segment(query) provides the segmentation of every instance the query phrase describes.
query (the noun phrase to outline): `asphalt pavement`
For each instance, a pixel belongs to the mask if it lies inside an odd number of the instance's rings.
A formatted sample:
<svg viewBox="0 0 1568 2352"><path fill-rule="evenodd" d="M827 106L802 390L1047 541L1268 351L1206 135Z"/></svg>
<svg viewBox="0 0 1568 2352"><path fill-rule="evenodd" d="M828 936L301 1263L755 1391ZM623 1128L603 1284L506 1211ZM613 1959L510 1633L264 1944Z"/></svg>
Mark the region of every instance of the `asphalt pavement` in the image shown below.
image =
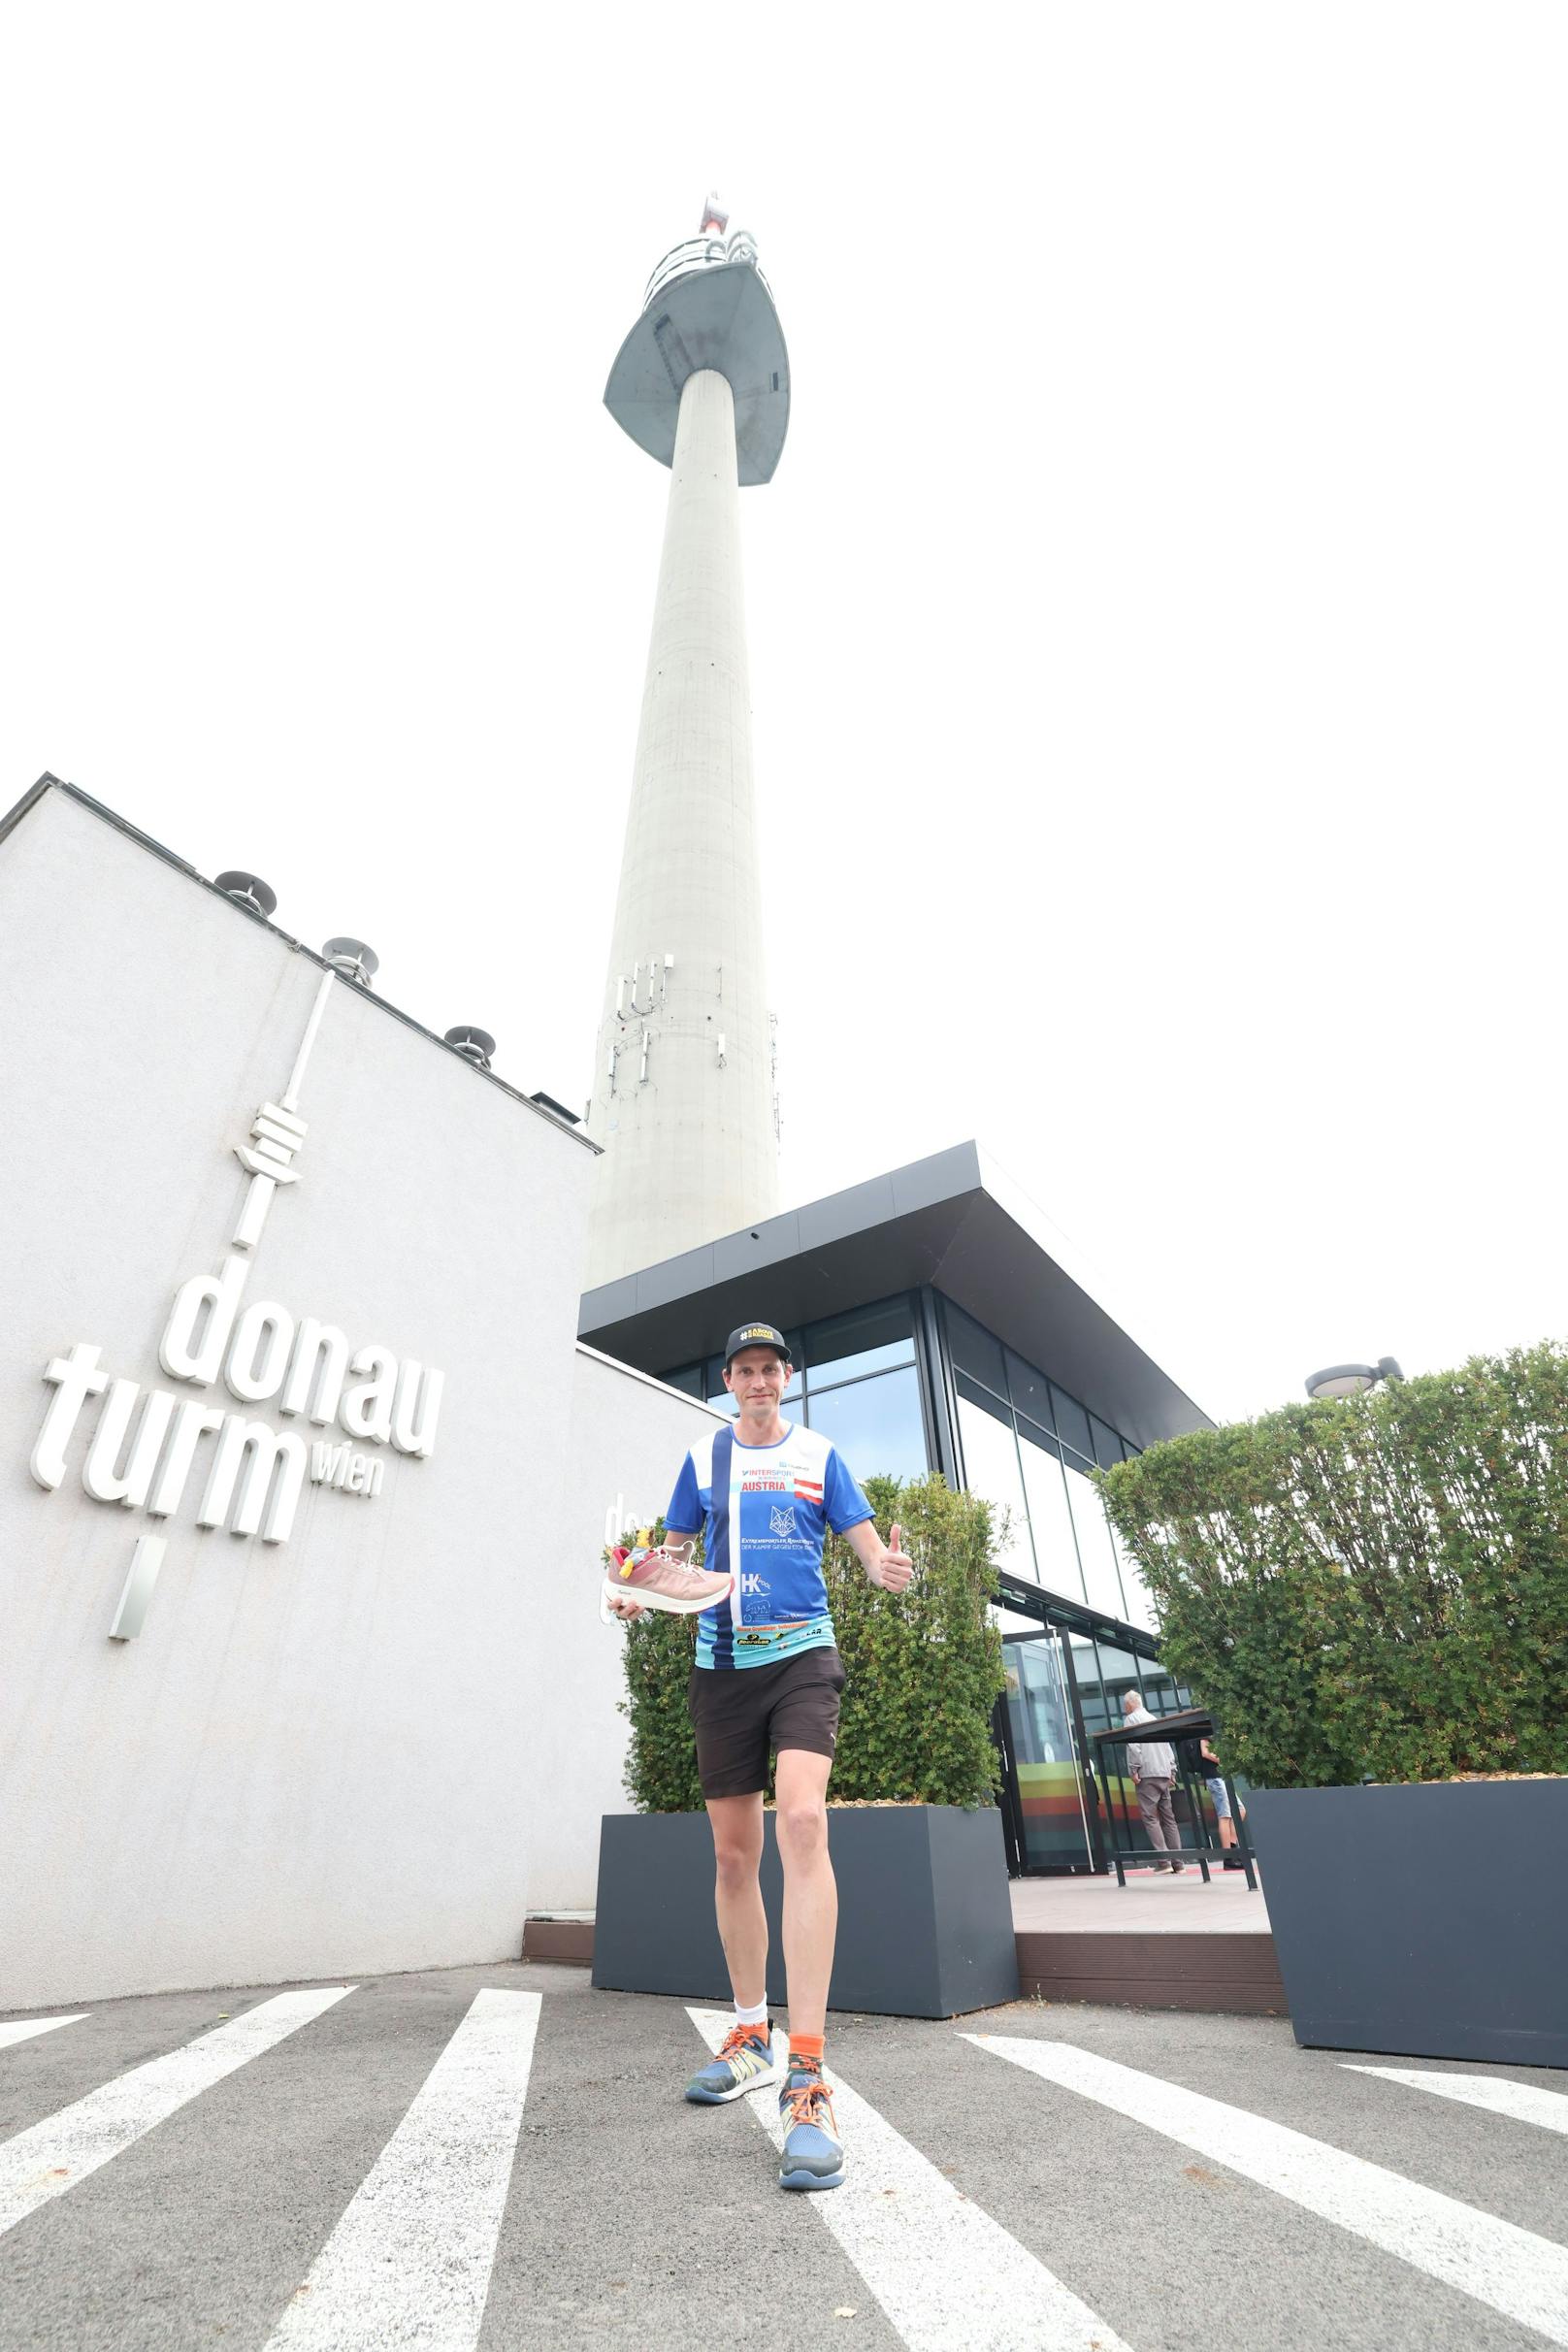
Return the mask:
<svg viewBox="0 0 1568 2352"><path fill-rule="evenodd" d="M366 2351L385 2346L480 2352L614 2338L630 2346L939 2352L1499 2352L1568 2341L1568 2077L1553 2072L1298 2050L1285 2021L1025 2004L947 2023L833 2015L827 2050L851 2173L840 2191L791 2197L776 2189L771 2094L714 2110L685 2105L678 2092L727 2020L703 2006L593 1991L582 1970L512 1964L330 1985L190 1993L88 2005L78 2014L0 2020L0 2352Z"/></svg>

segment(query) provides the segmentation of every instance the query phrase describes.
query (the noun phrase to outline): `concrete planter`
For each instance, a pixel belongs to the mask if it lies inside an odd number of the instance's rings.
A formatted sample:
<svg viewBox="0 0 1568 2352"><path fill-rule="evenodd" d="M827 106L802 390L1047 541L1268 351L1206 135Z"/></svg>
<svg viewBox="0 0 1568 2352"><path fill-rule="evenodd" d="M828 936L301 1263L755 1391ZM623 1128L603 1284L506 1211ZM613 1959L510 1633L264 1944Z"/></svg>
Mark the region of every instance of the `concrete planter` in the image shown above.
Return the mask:
<svg viewBox="0 0 1568 2352"><path fill-rule="evenodd" d="M1563 1988L1562 1956L1568 1945L1568 1883L1559 1865L1568 1847L1568 1779L1251 1792L1248 1803L1279 1964L1297 2042L1308 2045L1456 2059L1568 2067L1568 2001Z"/></svg>
<svg viewBox="0 0 1568 2352"><path fill-rule="evenodd" d="M830 1842L839 1891L839 1925L829 2005L837 2009L922 2016L950 2016L1010 2001L1020 1993L1016 1950L999 1813L942 1807L830 1808ZM600 1987L728 2002L731 1991L714 1916L712 1842L706 1813L604 1816L603 1824L592 1982ZM768 2000L783 2006L785 1990L781 1926L782 1878L772 1813L768 1813L761 1878L769 1926Z"/></svg>

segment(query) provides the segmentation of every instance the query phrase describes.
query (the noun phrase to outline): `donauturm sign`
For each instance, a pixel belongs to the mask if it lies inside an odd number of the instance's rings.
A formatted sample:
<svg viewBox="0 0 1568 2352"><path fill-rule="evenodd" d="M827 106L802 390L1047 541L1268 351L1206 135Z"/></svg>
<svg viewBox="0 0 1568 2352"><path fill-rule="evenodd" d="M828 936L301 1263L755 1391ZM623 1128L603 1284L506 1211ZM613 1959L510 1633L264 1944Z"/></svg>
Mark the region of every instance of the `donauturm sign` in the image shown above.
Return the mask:
<svg viewBox="0 0 1568 2352"><path fill-rule="evenodd" d="M53 1391L30 1459L31 1476L46 1489L58 1489L67 1475L67 1453L93 1399L97 1414L82 1461L82 1482L90 1497L166 1520L194 1499L194 1524L280 1545L288 1540L306 1480L371 1499L382 1491L386 1450L416 1458L433 1453L444 1375L374 1340L353 1348L344 1330L267 1298L245 1303L246 1286L274 1197L300 1178L294 1163L308 1131L296 1109L304 1074L332 989L346 982L324 972L293 1069L279 1102L264 1104L237 1155L250 1181L219 1270L191 1275L177 1290L158 1343L159 1363L171 1382L210 1392L220 1384L244 1410L112 1375L101 1366L102 1345L80 1342L44 1368ZM110 1638L124 1640L139 1632L166 1544L160 1535L139 1538ZM314 1440L252 1416L259 1405L335 1435Z"/></svg>

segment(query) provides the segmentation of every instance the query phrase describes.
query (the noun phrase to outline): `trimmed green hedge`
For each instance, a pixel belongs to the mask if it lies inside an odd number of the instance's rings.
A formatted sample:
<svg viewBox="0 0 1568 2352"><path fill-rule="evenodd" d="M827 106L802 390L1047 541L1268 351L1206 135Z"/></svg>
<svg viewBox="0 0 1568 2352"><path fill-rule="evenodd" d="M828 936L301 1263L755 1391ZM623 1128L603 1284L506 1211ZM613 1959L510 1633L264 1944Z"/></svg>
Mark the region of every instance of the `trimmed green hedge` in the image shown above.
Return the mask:
<svg viewBox="0 0 1568 2352"><path fill-rule="evenodd" d="M1568 1656L1568 1351L1550 1344L1339 1399L1288 1407L1260 1419L1162 1443L1099 1477L1109 1515L1139 1565L1160 1609L1163 1661L1213 1709L1230 1767L1263 1787L1435 1780L1469 1771L1561 1771L1563 1673Z"/></svg>
<svg viewBox="0 0 1568 2352"><path fill-rule="evenodd" d="M830 1602L847 1679L833 1784L836 1799L888 1799L972 1807L994 1803L998 1762L990 1732L992 1707L1002 1686L1000 1637L986 1609L996 1582L991 1506L933 1476L905 1485L881 1477L863 1482L884 1540L897 1519L917 1571L909 1592L897 1598L872 1587L845 1540L831 1537L823 1558ZM625 1664L631 1741L626 1775L627 1793L641 1812L683 1812L702 1809L685 1700L696 1642L696 1618L651 1614L626 1629Z"/></svg>

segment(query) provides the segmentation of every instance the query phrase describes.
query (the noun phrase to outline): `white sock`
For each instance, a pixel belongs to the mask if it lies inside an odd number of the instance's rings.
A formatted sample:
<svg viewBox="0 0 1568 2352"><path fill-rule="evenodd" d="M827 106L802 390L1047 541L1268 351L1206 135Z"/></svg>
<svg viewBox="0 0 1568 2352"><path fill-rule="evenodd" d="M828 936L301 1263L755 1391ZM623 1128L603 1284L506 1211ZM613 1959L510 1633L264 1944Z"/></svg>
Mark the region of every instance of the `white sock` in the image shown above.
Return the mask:
<svg viewBox="0 0 1568 2352"><path fill-rule="evenodd" d="M750 2027L767 2024L768 2015L768 2005L765 1997L764 2003L754 2008L749 2008L738 2004L735 2005L735 2017L736 2024L745 2027Z"/></svg>

